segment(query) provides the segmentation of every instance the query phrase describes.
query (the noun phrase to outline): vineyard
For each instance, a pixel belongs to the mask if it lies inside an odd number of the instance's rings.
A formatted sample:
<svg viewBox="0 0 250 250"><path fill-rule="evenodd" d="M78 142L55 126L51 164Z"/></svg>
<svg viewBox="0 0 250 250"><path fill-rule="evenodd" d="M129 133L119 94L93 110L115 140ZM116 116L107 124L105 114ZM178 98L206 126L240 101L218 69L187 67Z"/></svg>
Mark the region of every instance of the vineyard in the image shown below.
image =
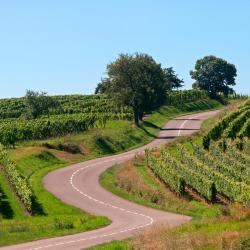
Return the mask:
<svg viewBox="0 0 250 250"><path fill-rule="evenodd" d="M250 100L247 100L243 106L242 106L237 110L236 111L229 114L222 119L203 137L203 142L204 148L208 149L210 144L210 141L216 141L220 139L225 139L229 138L233 140L237 139L242 140L242 138L246 137L250 138Z"/></svg>
<svg viewBox="0 0 250 250"><path fill-rule="evenodd" d="M248 167L250 163L249 150L249 142L241 152L233 145L228 143L227 150L223 151L221 145L217 143L213 143L210 151L206 151L198 146L193 145L192 153L183 147L179 146L177 155L171 155L171 153L166 150L162 150L159 156L153 151L146 151L146 159L148 167L172 190L182 196L188 189L192 189L211 202L217 201L218 197L222 196L227 199L233 202L238 202L246 204L250 203L250 171Z"/></svg>
<svg viewBox="0 0 250 250"><path fill-rule="evenodd" d="M131 109L127 107L122 107L114 103L110 98L105 95L59 95L57 96L53 96L53 98L58 104L56 107L52 108L47 112L43 113L43 115L48 115L73 114L105 113L126 115L130 118L132 113ZM25 102L25 98L13 98L9 99L0 99L0 119L15 118L21 118L26 111ZM197 90L186 90L184 91L175 91L168 93L166 105L179 105L183 103L205 99L207 98L207 94L205 92Z"/></svg>
<svg viewBox="0 0 250 250"><path fill-rule="evenodd" d="M52 108L47 112L43 113L43 115L49 115L70 114L81 113L88 114L93 112L96 113L102 113L106 112L111 113L127 113L125 114L132 113L130 109L126 107L120 107L117 105L104 95L60 95L56 96L53 96L53 98L58 104L56 107ZM0 119L13 118L20 118L25 112L25 98L13 98L9 99L0 99Z"/></svg>
<svg viewBox="0 0 250 250"><path fill-rule="evenodd" d="M132 120L133 116L133 112L130 108L117 105L105 95L67 95L63 96L53 96L57 104L39 117L35 119L25 119L24 117L26 110L24 98L20 98L4 99L0 100L0 141L5 147L14 146L16 142L37 139L44 139L69 134L82 132L95 127L105 127L108 120ZM196 90L190 90L188 91L175 91L168 94L168 105L180 105L185 102L185 103L208 98L204 92Z"/></svg>
<svg viewBox="0 0 250 250"><path fill-rule="evenodd" d="M215 203L220 198L234 202L239 202L245 204L249 204L250 200L250 143L249 139L250 103L248 100L245 104L236 111L228 115L221 120L203 137L203 143L204 147L191 143L188 148L178 145L176 154L166 149L162 149L160 153L154 150L146 151L146 158L147 166L173 191L180 195L192 190L208 200Z"/></svg>

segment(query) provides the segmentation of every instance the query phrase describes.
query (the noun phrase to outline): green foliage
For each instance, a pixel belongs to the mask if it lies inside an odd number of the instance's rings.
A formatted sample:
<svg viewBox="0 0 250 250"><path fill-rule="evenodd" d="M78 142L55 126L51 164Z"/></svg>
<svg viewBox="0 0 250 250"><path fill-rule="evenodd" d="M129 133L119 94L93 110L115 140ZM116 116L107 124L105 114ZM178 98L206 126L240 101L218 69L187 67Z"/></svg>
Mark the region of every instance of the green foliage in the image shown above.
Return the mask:
<svg viewBox="0 0 250 250"><path fill-rule="evenodd" d="M237 71L234 65L229 63L225 60L214 56L205 56L204 58L197 60L194 71L189 71L192 78L196 81L193 86L200 89L207 91L211 97L216 97L218 93L223 93L227 96L228 94L233 93L233 89L229 87L235 85L235 78L237 75Z"/></svg>
<svg viewBox="0 0 250 250"><path fill-rule="evenodd" d="M48 113L50 108L52 108L58 105L58 104L55 99L49 96L44 92L41 93L32 91L31 90L27 90L25 98L25 102L26 110L25 117L28 119L32 118L36 118L44 113Z"/></svg>
<svg viewBox="0 0 250 250"><path fill-rule="evenodd" d="M138 125L143 116L143 113L151 111L163 104L166 99L166 92L174 87L179 87L182 81L183 80L179 80L172 68L163 69L160 64L157 64L153 58L146 54L137 54L139 53L133 55L121 54L118 59L107 66L107 77L97 87L96 91L105 91L115 102L120 104L123 106L129 106L133 111L135 124Z"/></svg>
<svg viewBox="0 0 250 250"><path fill-rule="evenodd" d="M105 95L60 95L56 96L50 96L57 104L47 110L43 109L42 114L47 116L50 115L69 114L84 113L84 114L93 112L98 113L104 113L109 112L107 113L126 114L131 114L131 110L127 107L122 107L116 104L112 101ZM8 99L0 99L0 119L15 118L19 118L26 115L26 109L25 98L12 98Z"/></svg>
<svg viewBox="0 0 250 250"><path fill-rule="evenodd" d="M174 191L180 194L183 194L183 186L180 187L180 182L191 187L207 199L211 201L215 200L216 193L223 195L232 201L239 202L247 205L250 201L250 189L249 185L250 181L250 171L248 167L250 163L250 157L239 151L230 145L223 149L216 144L213 144L209 152L201 149L197 146L193 146L191 150L195 153L191 153L184 148L183 147L179 148L179 153L174 157L165 150L162 150L161 154L157 156L151 151L146 151L146 160L147 164L159 178Z"/></svg>
<svg viewBox="0 0 250 250"><path fill-rule="evenodd" d="M250 135L250 119L248 119L245 123L240 132L238 136L240 137L238 138L248 137L249 139Z"/></svg>
<svg viewBox="0 0 250 250"><path fill-rule="evenodd" d="M235 180L232 176L228 175L226 175L222 169L218 169L218 166L210 166L201 162L194 157L195 156L190 154L185 150L181 150L180 157L182 163L190 167L196 171L197 172L202 174L207 177L214 182L216 190L221 194L222 194L230 199L230 200L239 202L246 203L250 201L250 189L248 185L246 183L242 182L235 181Z"/></svg>
<svg viewBox="0 0 250 250"><path fill-rule="evenodd" d="M4 146L13 145L17 141L29 140L36 139L43 139L51 137L60 136L71 133L81 132L94 127L98 122L104 124L108 118L108 114L100 115L91 114L87 115L74 114L72 115L55 115L48 118L46 117L26 121L17 119L10 122L4 120L0 121L0 141Z"/></svg>
<svg viewBox="0 0 250 250"><path fill-rule="evenodd" d="M175 172L177 171L170 167L174 164L169 162L169 166L166 167L163 163L158 161L156 157L154 157L152 153L148 150L145 151L146 162L147 166L151 168L152 170L162 181L168 185L170 189L181 195L184 193L184 188L185 184L184 179L180 175Z"/></svg>
<svg viewBox="0 0 250 250"><path fill-rule="evenodd" d="M31 211L32 201L32 192L28 184L24 178L22 177L17 169L15 164L8 158L7 152L2 149L4 148L0 148L0 164L3 165L4 172L5 172L9 180L13 186L15 190L15 191L27 209L27 210Z"/></svg>
<svg viewBox="0 0 250 250"><path fill-rule="evenodd" d="M224 132L224 137L228 138L235 139L238 133L242 128L246 122L247 122L250 117L250 107L249 109L240 114L239 116L230 123L228 127Z"/></svg>
<svg viewBox="0 0 250 250"><path fill-rule="evenodd" d="M161 156L157 158L152 152L148 151L146 155L146 160L147 164L164 182L171 189L179 194L184 194L184 185L186 184L194 189L209 200L214 200L215 190L214 183L207 178L204 174L196 171L177 160L165 151L162 151Z"/></svg>
<svg viewBox="0 0 250 250"><path fill-rule="evenodd" d="M186 90L176 91L172 91L167 93L167 97L165 103L165 105L169 105L178 106L182 105L185 103L193 102L199 100L204 100L208 99L208 96L206 92L201 90L195 89L191 89L193 90Z"/></svg>
<svg viewBox="0 0 250 250"><path fill-rule="evenodd" d="M221 138L228 138L235 139L237 136L241 138L244 137L249 137L250 135L250 124L249 120L250 114L250 108L249 101L246 101L245 104L235 111L230 113L220 120L208 133L203 136L203 145L205 149L209 148L210 141L215 141Z"/></svg>

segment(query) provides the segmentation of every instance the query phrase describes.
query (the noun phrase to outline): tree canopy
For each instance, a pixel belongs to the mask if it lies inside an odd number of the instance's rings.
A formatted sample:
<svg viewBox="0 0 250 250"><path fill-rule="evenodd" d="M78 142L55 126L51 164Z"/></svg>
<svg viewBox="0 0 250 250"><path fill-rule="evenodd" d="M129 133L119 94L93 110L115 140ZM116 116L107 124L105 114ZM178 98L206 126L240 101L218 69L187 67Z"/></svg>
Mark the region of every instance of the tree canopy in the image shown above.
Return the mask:
<svg viewBox="0 0 250 250"><path fill-rule="evenodd" d="M177 88L181 86L182 80L179 79L172 68L162 68L160 64L156 63L152 57L146 54L139 54L137 53L132 55L126 54L121 54L118 59L108 65L107 66L107 77L103 79L98 85L95 92L98 93L105 93L109 95L122 105L130 106L133 109L135 122L137 126L141 120L144 112L152 111L154 109L163 104L166 98L166 92L173 88Z"/></svg>
<svg viewBox="0 0 250 250"><path fill-rule="evenodd" d="M214 56L207 56L203 58L196 61L194 70L190 71L191 78L195 80L195 82L193 85L194 88L198 88L207 91L211 97L215 97L219 93L224 93L226 96L235 91L229 86L235 86L235 79L237 75L237 71L234 65L229 63L225 60Z"/></svg>
<svg viewBox="0 0 250 250"><path fill-rule="evenodd" d="M25 97L26 113L26 118L30 119L31 118L36 118L38 117L44 113L48 113L49 109L54 107L59 104L57 102L53 97L47 96L47 92L36 92L31 90L27 90L26 93Z"/></svg>

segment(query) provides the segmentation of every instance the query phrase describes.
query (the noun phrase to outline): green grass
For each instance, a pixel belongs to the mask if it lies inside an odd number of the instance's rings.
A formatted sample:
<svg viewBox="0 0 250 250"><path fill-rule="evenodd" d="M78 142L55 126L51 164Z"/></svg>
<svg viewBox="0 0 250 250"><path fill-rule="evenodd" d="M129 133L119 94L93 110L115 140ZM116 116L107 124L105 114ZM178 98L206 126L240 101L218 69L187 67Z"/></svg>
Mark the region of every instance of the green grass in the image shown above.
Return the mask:
<svg viewBox="0 0 250 250"><path fill-rule="evenodd" d="M87 250L129 250L131 249L126 241L111 241L113 242L98 245L98 246L91 247L86 249Z"/></svg>
<svg viewBox="0 0 250 250"><path fill-rule="evenodd" d="M13 219L2 219L0 222L0 245L4 245L27 241L44 238L76 233L108 225L109 221L105 218L92 216L72 206L65 204L44 189L42 182L43 177L49 172L68 165L85 160L126 151L149 142L156 136L160 128L168 119L184 114L214 109L223 107L218 102L210 100L204 100L186 104L181 107L162 107L151 115L137 128L133 126L130 121L110 121L105 128L97 128L78 134L44 140L31 141L19 143L16 148L8 150L11 159L16 162L17 167L23 176L28 179L35 196L33 204L33 216L28 216L22 209L16 197L13 197L11 205L12 209L19 211L14 213ZM46 142L51 144L64 143L69 143L80 146L82 150L82 154L72 154L56 150L46 149L41 145ZM8 199L11 200L11 193L5 192Z"/></svg>
<svg viewBox="0 0 250 250"><path fill-rule="evenodd" d="M23 209L22 211L15 196L10 204L13 211L17 211L13 217L13 219L4 219L0 220L0 245L5 245L38 239L66 235L86 231L102 227L109 224L109 220L103 217L90 215L75 207L65 204L44 189L42 181L44 175L51 171L68 165L68 163L58 159L46 151L37 152L35 153L30 153L22 155L17 161L19 170L24 174L26 173L30 177L29 181L36 199L33 203L33 212L36 216L29 216L25 215ZM11 192L7 194L8 200L14 194ZM35 166L32 170L31 166ZM3 183L0 178L1 184Z"/></svg>

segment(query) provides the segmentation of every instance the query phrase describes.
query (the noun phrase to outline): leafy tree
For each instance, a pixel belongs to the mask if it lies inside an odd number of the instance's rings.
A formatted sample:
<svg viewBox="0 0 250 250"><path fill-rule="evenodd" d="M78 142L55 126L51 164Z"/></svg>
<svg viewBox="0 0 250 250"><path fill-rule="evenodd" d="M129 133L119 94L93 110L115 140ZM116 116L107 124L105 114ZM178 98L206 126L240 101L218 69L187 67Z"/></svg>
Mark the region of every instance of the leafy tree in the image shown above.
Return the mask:
<svg viewBox="0 0 250 250"><path fill-rule="evenodd" d="M28 91L27 89L25 98L26 112L25 116L29 119L32 118L34 119L38 117L44 113L49 113L50 108L54 108L59 105L57 101L52 97L49 96L48 97L46 92L41 92L41 93L29 90Z"/></svg>
<svg viewBox="0 0 250 250"><path fill-rule="evenodd" d="M108 92L109 87L110 89L111 83L109 78L105 78L101 79L101 80L100 84L99 82L95 90L95 94L102 94Z"/></svg>
<svg viewBox="0 0 250 250"><path fill-rule="evenodd" d="M170 89L177 89L183 87L183 84L181 83L185 82L183 80L178 78L177 74L175 72L171 66L170 68L168 68L164 69L165 77Z"/></svg>
<svg viewBox="0 0 250 250"><path fill-rule="evenodd" d="M216 97L218 93L222 93L227 95L233 92L233 90L230 86L235 86L235 78L237 75L237 71L234 65L229 63L225 60L214 56L207 56L203 58L196 61L195 70L190 71L191 78L196 80L192 87L197 88L207 91L211 97Z"/></svg>
<svg viewBox="0 0 250 250"><path fill-rule="evenodd" d="M170 90L173 86L179 83L178 79L171 67L168 69L163 69L160 64L157 64L152 57L146 54L139 54L137 53L132 55L125 54L121 54L118 59L107 66L107 78L103 79L101 83L99 83L96 89L96 93L105 93L115 99L119 104L128 106L133 109L135 125L139 125L139 120L142 120L143 113L151 111L165 102L166 98L166 92Z"/></svg>

